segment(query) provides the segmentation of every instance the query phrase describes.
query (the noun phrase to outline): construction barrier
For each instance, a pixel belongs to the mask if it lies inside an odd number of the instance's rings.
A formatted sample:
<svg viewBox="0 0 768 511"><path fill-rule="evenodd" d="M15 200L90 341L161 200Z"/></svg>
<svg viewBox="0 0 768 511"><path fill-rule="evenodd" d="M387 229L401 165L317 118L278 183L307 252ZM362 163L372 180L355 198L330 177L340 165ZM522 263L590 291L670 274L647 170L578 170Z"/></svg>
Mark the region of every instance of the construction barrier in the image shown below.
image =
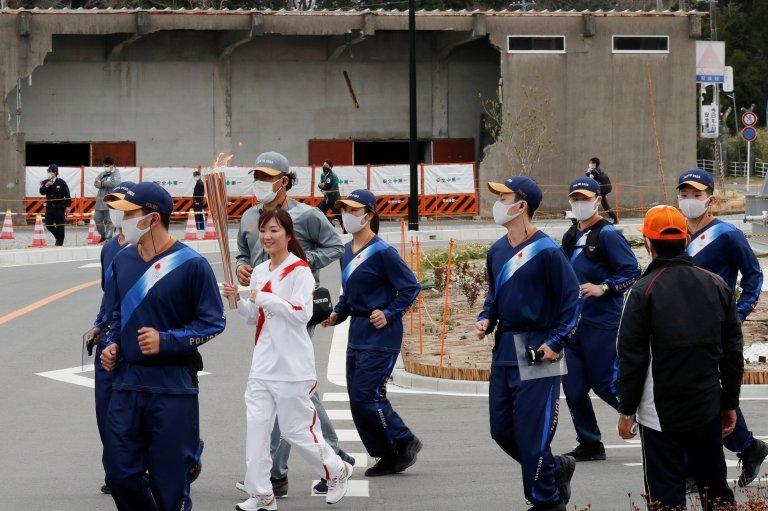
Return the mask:
<svg viewBox="0 0 768 511"><path fill-rule="evenodd" d="M474 164L420 164L419 169L419 215L424 216L475 216L480 213L476 182L476 169ZM410 188L410 170L408 165L368 166L338 166L333 169L340 181L340 192L343 197L356 189L368 189L377 195L380 214L384 217L407 217ZM202 167L169 167L165 168L132 167L119 169L121 181L154 182L165 188L174 198L174 212L184 214L193 209L194 172ZM72 196L71 214L87 215L94 209L97 190L92 184L103 167L60 167L59 176L67 182ZM227 179L227 190L230 202L229 218L238 218L256 202L253 198L254 183L248 167L229 167L224 169ZM297 175L297 182L289 192L291 198L317 207L322 202L322 193L316 186L322 171L320 167L292 167ZM25 209L28 219L45 212L45 199L39 196L39 183L45 179L47 167L27 167Z"/></svg>

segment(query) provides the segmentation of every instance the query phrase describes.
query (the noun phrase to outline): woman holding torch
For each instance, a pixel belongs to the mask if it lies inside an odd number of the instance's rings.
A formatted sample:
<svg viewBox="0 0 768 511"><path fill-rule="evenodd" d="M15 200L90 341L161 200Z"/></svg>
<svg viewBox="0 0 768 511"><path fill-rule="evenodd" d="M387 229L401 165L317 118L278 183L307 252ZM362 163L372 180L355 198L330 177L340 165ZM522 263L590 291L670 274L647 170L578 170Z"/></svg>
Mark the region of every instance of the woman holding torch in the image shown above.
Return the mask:
<svg viewBox="0 0 768 511"><path fill-rule="evenodd" d="M256 328L252 365L245 392L247 412L246 465L245 488L250 497L235 508L242 511L276 510L277 506L270 479L272 463L270 455L270 436L276 415L284 438L305 457L317 474L328 481L327 504L335 504L344 497L353 467L338 456L323 438L317 419L317 412L310 399L317 385L313 346L306 327L312 315L313 303L312 299L315 282L304 251L295 236L291 216L281 208L263 212L259 220L259 240L270 258L254 268L251 276L249 297L245 300L240 297L236 284L223 284L223 295L237 302L237 313Z"/></svg>

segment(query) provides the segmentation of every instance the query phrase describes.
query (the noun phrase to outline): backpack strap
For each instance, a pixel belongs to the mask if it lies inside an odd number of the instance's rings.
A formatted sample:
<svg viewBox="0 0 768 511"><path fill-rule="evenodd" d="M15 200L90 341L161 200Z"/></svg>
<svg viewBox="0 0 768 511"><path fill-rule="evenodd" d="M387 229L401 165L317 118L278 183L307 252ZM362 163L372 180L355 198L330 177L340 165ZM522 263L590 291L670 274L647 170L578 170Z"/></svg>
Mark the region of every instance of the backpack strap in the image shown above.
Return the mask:
<svg viewBox="0 0 768 511"><path fill-rule="evenodd" d="M575 246L577 241L578 225L577 221L573 220L570 228L565 232L563 236L561 246L569 261L576 247Z"/></svg>

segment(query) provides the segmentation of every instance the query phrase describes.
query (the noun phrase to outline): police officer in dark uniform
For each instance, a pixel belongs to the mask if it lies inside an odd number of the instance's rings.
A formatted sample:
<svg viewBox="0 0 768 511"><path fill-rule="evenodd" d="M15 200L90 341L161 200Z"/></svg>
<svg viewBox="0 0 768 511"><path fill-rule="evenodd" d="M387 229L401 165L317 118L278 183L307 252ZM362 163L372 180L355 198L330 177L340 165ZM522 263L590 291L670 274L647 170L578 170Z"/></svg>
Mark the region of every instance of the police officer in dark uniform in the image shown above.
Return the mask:
<svg viewBox="0 0 768 511"><path fill-rule="evenodd" d="M58 177L59 170L57 165L53 164L47 168L48 179L42 181L39 192L46 198L45 224L47 228L55 238L55 246L62 246L64 242L65 232L65 218L70 209L71 203L71 198L69 189L67 183L62 179Z"/></svg>

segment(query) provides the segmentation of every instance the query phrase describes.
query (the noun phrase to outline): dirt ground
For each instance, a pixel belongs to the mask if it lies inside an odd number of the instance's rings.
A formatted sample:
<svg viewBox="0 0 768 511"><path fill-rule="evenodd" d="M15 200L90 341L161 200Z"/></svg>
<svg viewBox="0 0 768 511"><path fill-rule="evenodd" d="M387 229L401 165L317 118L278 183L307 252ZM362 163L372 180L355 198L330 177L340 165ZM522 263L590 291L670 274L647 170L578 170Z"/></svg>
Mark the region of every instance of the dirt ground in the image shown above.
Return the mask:
<svg viewBox="0 0 768 511"><path fill-rule="evenodd" d="M452 286L449 303L449 316L443 361L443 366L473 369L489 369L493 340L491 336L481 341L476 338L474 326L475 319L482 306L485 290L472 307L457 287ZM403 347L403 354L409 361L432 365L439 365L441 323L444 300L443 293L429 288L422 293L424 304L421 314L425 326L421 344L418 333L419 312L416 307L410 315L404 318L405 333ZM763 294L760 299L756 309L749 317L743 326L745 346L758 342L768 342L768 294ZM643 247L635 247L634 251L642 267L648 266L649 258ZM751 369L768 369L755 364L748 367ZM481 266L485 261L474 261Z"/></svg>

